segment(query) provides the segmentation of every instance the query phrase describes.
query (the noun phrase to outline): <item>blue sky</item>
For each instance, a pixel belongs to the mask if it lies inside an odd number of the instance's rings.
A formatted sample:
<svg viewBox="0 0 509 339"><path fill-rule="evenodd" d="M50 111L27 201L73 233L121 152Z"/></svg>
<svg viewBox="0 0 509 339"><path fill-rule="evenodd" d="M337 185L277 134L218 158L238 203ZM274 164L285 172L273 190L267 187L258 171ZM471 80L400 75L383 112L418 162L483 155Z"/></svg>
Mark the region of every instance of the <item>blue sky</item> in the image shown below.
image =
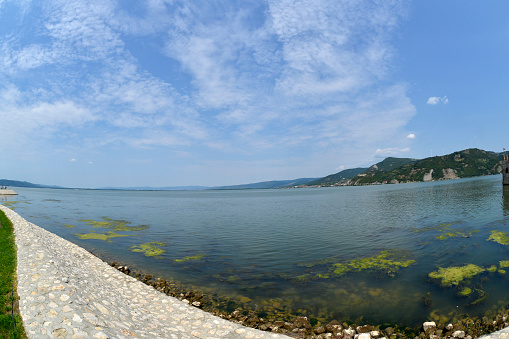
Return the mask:
<svg viewBox="0 0 509 339"><path fill-rule="evenodd" d="M474 147L497 152L509 147L507 141L509 72L509 26L506 19L509 8L508 1L359 1L295 0L239 1L117 0L58 1L0 0L0 177L68 187L222 185L304 177L320 177L348 168L370 165L388 156L422 158Z"/></svg>

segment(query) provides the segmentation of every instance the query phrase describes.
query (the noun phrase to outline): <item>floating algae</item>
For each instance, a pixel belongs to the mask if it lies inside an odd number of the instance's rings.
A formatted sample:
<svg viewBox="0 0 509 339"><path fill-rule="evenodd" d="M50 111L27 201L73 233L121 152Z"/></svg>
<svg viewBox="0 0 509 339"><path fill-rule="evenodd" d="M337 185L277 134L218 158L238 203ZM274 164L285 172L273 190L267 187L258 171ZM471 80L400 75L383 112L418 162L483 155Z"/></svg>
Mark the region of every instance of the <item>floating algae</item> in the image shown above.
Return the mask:
<svg viewBox="0 0 509 339"><path fill-rule="evenodd" d="M507 232L497 231L498 230L494 230L490 232L491 234L487 241L493 241L503 245L509 245L509 237L507 234Z"/></svg>
<svg viewBox="0 0 509 339"><path fill-rule="evenodd" d="M477 295L477 299L470 303L467 307L473 307L485 302L486 301L488 297L488 292L487 294L484 290L478 289L476 289Z"/></svg>
<svg viewBox="0 0 509 339"><path fill-rule="evenodd" d="M478 230L457 229L453 230L449 228L445 228L439 231L443 232L441 235L436 237L436 239L443 240L454 237L458 237L467 238L471 237L473 233L477 233L480 231Z"/></svg>
<svg viewBox="0 0 509 339"><path fill-rule="evenodd" d="M425 232L438 230L439 231L450 230L450 227L451 225L461 223L459 221L455 222L449 223L444 223L437 225L425 227L417 228L412 228L411 231L413 231L415 233L423 233Z"/></svg>
<svg viewBox="0 0 509 339"><path fill-rule="evenodd" d="M2 204L12 210L15 210L18 206L15 205L20 204L22 203L25 204L30 204L29 202L23 201L3 201Z"/></svg>
<svg viewBox="0 0 509 339"><path fill-rule="evenodd" d="M194 260L199 260L205 257L205 255L203 254L197 254L199 255L190 256L184 257L186 258L178 259L173 260L178 263Z"/></svg>
<svg viewBox="0 0 509 339"><path fill-rule="evenodd" d="M499 264L501 269L509 267L509 260L502 260L504 261L500 261Z"/></svg>
<svg viewBox="0 0 509 339"><path fill-rule="evenodd" d="M462 288L458 293L458 297L459 296L465 297L468 296L472 294L472 289L468 287L466 287Z"/></svg>
<svg viewBox="0 0 509 339"><path fill-rule="evenodd" d="M161 255L167 251L165 250L164 250L157 246L166 246L166 244L162 242L149 242L139 245L131 246L129 249L133 252L139 252L144 253L145 256L150 257L157 257Z"/></svg>
<svg viewBox="0 0 509 339"><path fill-rule="evenodd" d="M75 227L75 225L67 224L62 225L66 228L69 228L70 229Z"/></svg>
<svg viewBox="0 0 509 339"><path fill-rule="evenodd" d="M493 273L497 271L497 266L495 265L493 265L485 269L489 272L492 273Z"/></svg>
<svg viewBox="0 0 509 339"><path fill-rule="evenodd" d="M339 258L330 258L322 259L308 263L299 263L298 266L309 268L313 268L315 271L311 273L307 272L298 276L288 277L281 276L281 278L291 279L293 282L301 284L320 279L326 279L343 276L348 273L370 270L383 277L394 278L400 268L408 267L416 262L413 260L407 260L409 255L409 251L393 250L383 250L377 256L359 259L354 259L344 262L338 262Z"/></svg>
<svg viewBox="0 0 509 339"><path fill-rule="evenodd" d="M114 231L139 231L144 230L149 228L149 225L128 226L130 222L123 220L119 220L111 219L107 217L102 217L103 221L97 221L88 219L84 219L78 220L92 226L94 228L105 228L110 229Z"/></svg>
<svg viewBox="0 0 509 339"><path fill-rule="evenodd" d="M112 242L109 239L116 237L124 237L131 236L133 235L128 235L118 234L114 232L110 231L105 234L92 232L93 233L81 234L75 233L73 234L77 236L81 239L84 240L88 240L92 239L97 240L103 240L108 242Z"/></svg>
<svg viewBox="0 0 509 339"><path fill-rule="evenodd" d="M451 227L452 225L462 223L458 221L453 223L445 223L434 226L427 227L421 228L414 228L413 231L415 233L422 233L430 231L437 231L441 233L440 235L435 237L436 239L441 240L445 240L450 238L457 237L467 238L471 237L473 233L478 233L480 230L462 229L452 229Z"/></svg>
<svg viewBox="0 0 509 339"><path fill-rule="evenodd" d="M428 276L434 279L441 279L440 283L442 286L449 287L453 285L457 285L464 280L472 277L481 273L485 271L485 269L473 264L469 264L464 266L456 266L445 268L439 267L438 271L431 272Z"/></svg>
<svg viewBox="0 0 509 339"><path fill-rule="evenodd" d="M345 263L335 263L333 266L333 273L337 276L341 276L349 272L357 272L372 269L381 272L390 277L394 277L395 273L401 268L408 267L416 262L413 260L398 261L398 255L403 254L399 251L386 251L381 252L379 255L372 257L351 260Z"/></svg>

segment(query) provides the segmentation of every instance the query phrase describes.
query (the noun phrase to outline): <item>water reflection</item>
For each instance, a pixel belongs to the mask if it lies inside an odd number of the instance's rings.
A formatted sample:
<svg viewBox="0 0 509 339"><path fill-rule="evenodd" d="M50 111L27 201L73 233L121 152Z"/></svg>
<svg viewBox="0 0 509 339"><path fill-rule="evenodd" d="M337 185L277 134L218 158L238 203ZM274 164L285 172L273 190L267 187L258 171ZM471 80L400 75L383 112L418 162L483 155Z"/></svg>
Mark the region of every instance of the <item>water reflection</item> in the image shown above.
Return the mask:
<svg viewBox="0 0 509 339"><path fill-rule="evenodd" d="M509 185L504 185L503 188L503 207L504 215L505 217L509 216Z"/></svg>

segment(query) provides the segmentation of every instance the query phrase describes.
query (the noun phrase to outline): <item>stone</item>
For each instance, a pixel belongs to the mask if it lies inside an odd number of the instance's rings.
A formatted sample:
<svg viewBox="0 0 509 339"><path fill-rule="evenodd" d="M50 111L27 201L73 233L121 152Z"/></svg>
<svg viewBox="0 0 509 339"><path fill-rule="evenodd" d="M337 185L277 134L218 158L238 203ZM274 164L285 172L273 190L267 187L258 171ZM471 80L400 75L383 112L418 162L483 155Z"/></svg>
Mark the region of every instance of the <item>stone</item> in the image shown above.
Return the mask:
<svg viewBox="0 0 509 339"><path fill-rule="evenodd" d="M424 331L425 332L429 330L432 330L436 328L436 323L433 321L429 321L431 322L424 322L422 327Z"/></svg>
<svg viewBox="0 0 509 339"><path fill-rule="evenodd" d="M59 338L65 338L65 337L68 333L68 331L66 329L60 328L55 330L51 333L56 337Z"/></svg>
<svg viewBox="0 0 509 339"><path fill-rule="evenodd" d="M449 323L450 324L446 325L446 330L450 331L454 329L454 328L453 324Z"/></svg>
<svg viewBox="0 0 509 339"><path fill-rule="evenodd" d="M354 334L356 333L355 330L353 328L349 327L348 329L344 329L343 331L343 335L350 336L356 335Z"/></svg>
<svg viewBox="0 0 509 339"><path fill-rule="evenodd" d="M326 330L324 326L318 326L318 327L314 329L314 332L317 334L321 334L326 332Z"/></svg>
<svg viewBox="0 0 509 339"><path fill-rule="evenodd" d="M299 317L298 317L294 320L294 324L296 327L309 329L311 328L311 324L309 322L307 317L303 317L301 316Z"/></svg>
<svg viewBox="0 0 509 339"><path fill-rule="evenodd" d="M460 330L456 331L453 333L453 337L456 338L465 338L465 332L463 331L458 331Z"/></svg>
<svg viewBox="0 0 509 339"><path fill-rule="evenodd" d="M367 333L371 332L374 328L373 326L369 325L366 325L362 326L358 326L356 329L359 334L363 333Z"/></svg>
<svg viewBox="0 0 509 339"><path fill-rule="evenodd" d="M355 339L371 339L371 337L370 333L362 333L355 335Z"/></svg>

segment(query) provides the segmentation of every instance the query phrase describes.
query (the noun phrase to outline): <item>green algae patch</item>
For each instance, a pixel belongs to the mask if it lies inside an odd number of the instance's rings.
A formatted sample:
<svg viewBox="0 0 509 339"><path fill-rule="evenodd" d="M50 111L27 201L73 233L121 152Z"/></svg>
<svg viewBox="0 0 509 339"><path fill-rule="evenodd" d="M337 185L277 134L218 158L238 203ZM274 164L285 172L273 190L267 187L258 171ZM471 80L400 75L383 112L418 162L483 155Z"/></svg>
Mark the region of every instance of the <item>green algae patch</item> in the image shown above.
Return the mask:
<svg viewBox="0 0 509 339"><path fill-rule="evenodd" d="M450 226L451 226L454 224L461 223L459 222L454 222L452 223L444 223L437 225L425 227L417 228L412 228L411 230L415 233L421 233L438 230L439 231L450 230Z"/></svg>
<svg viewBox="0 0 509 339"><path fill-rule="evenodd" d="M75 225L67 224L62 225L66 228L71 229L75 227Z"/></svg>
<svg viewBox="0 0 509 339"><path fill-rule="evenodd" d="M488 292L487 294L484 290L478 289L476 289L477 295L477 299L472 302L467 306L471 307L476 306L486 301L488 297Z"/></svg>
<svg viewBox="0 0 509 339"><path fill-rule="evenodd" d="M493 265L485 269L489 272L492 273L493 273L497 271L497 266L495 265Z"/></svg>
<svg viewBox="0 0 509 339"><path fill-rule="evenodd" d="M415 233L422 233L432 231L437 231L441 234L435 237L435 238L442 241L451 238L460 237L464 238L468 238L472 236L472 234L480 232L477 230L465 229L455 228L451 228L453 225L462 223L459 221L451 223L443 223L438 225L420 228L415 228L411 230Z"/></svg>
<svg viewBox="0 0 509 339"><path fill-rule="evenodd" d="M400 251L389 251L385 250L376 256L360 259L356 259L343 263L337 263L333 265L333 273L337 276L341 276L349 272L358 272L366 270L376 270L390 277L394 277L396 272L401 268L405 268L415 263L415 260L401 260L405 255Z"/></svg>
<svg viewBox="0 0 509 339"><path fill-rule="evenodd" d="M485 271L485 269L473 264L469 264L464 266L456 266L445 268L439 267L438 271L431 272L428 276L433 279L441 279L440 283L442 286L449 287L455 285L457 285L464 280L471 278Z"/></svg>
<svg viewBox="0 0 509 339"><path fill-rule="evenodd" d="M457 229L452 230L452 229L447 228L440 231L443 233L439 236L435 237L436 239L441 240L445 240L450 238L457 237L467 238L471 237L473 233L477 233L480 231L478 230Z"/></svg>
<svg viewBox="0 0 509 339"><path fill-rule="evenodd" d="M507 233L508 232L496 231L498 230L494 230L490 232L491 234L487 241L493 241L502 245L509 245L509 237Z"/></svg>
<svg viewBox="0 0 509 339"><path fill-rule="evenodd" d="M18 206L15 205L22 204L30 204L29 202L23 201L3 201L2 204L3 205L7 207L12 210L15 210Z"/></svg>
<svg viewBox="0 0 509 339"><path fill-rule="evenodd" d="M188 256L184 258L178 259L173 260L178 263L190 261L197 260L199 260L205 257L205 255L203 254L197 254L199 255L192 256Z"/></svg>
<svg viewBox="0 0 509 339"><path fill-rule="evenodd" d="M232 276L234 275L230 276L225 280L229 283L236 283L242 280L239 276Z"/></svg>
<svg viewBox="0 0 509 339"><path fill-rule="evenodd" d="M458 296L465 297L471 295L473 291L472 290L472 289L468 287L465 287L458 292Z"/></svg>
<svg viewBox="0 0 509 339"><path fill-rule="evenodd" d="M441 235L436 237L436 239L443 240L445 240L452 237L456 237L459 236L457 233L449 232L445 233L444 233Z"/></svg>
<svg viewBox="0 0 509 339"><path fill-rule="evenodd" d="M111 231L104 234L105 233L97 233L93 232L84 234L74 233L74 235L78 236L80 239L85 240L92 240L90 239L97 240L101 240L109 242L111 242L109 239L117 237L122 237L133 236L131 235L118 234L116 233Z"/></svg>
<svg viewBox="0 0 509 339"><path fill-rule="evenodd" d="M499 264L501 269L509 267L509 260L502 260L504 261L500 261Z"/></svg>
<svg viewBox="0 0 509 339"><path fill-rule="evenodd" d="M298 276L293 279L294 282L299 283L305 283L318 279L318 276L316 275L308 274L305 274Z"/></svg>
<svg viewBox="0 0 509 339"><path fill-rule="evenodd" d="M147 225L129 226L130 222L123 220L119 220L111 219L107 217L103 217L101 221L97 221L88 219L84 219L78 220L92 226L94 228L103 228L110 229L114 231L139 231L144 230L150 227Z"/></svg>
<svg viewBox="0 0 509 339"><path fill-rule="evenodd" d="M150 257L157 257L161 255L167 251L162 249L158 246L166 246L166 244L162 242L148 242L150 243L146 243L139 245L131 246L129 249L133 252L139 252L144 253L145 256Z"/></svg>

